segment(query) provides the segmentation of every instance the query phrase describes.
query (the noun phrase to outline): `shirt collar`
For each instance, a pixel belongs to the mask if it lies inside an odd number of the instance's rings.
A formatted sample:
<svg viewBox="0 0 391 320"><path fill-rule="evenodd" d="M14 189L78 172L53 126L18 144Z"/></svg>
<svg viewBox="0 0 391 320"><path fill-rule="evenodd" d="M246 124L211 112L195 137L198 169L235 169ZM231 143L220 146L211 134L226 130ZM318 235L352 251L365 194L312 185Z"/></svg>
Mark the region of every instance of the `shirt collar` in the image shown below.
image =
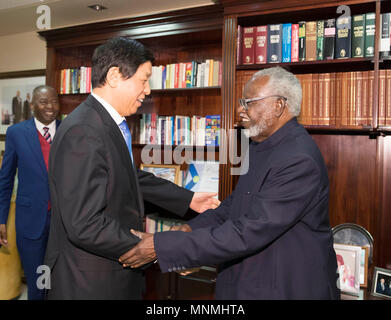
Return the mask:
<svg viewBox="0 0 391 320"><path fill-rule="evenodd" d="M102 105L110 115L117 125L120 125L125 119L125 117L122 117L113 106L112 106L105 100L101 97L97 95L98 94L92 92L91 95L102 104Z"/></svg>
<svg viewBox="0 0 391 320"><path fill-rule="evenodd" d="M43 132L43 128L46 127L48 127L50 132L53 137L56 130L56 120L52 121L50 124L46 125L42 123L35 117L34 118L35 126L39 132Z"/></svg>

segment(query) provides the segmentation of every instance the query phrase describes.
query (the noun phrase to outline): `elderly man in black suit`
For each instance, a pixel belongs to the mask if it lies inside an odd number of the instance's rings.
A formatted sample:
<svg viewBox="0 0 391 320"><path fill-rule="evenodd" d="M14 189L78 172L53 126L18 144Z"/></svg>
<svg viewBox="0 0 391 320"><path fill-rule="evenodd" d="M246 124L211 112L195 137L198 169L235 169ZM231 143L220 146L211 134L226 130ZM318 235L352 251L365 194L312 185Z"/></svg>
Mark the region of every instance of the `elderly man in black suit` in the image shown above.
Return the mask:
<svg viewBox="0 0 391 320"><path fill-rule="evenodd" d="M252 141L249 147L249 170L242 174L234 191L216 210L209 210L176 230L187 232L169 231L153 235L136 232L144 241L120 258L121 263L136 268L156 257L162 271L176 271L203 265L219 264L216 291L216 299L339 299L339 291L337 287L337 264L328 212L329 184L326 166L318 148L303 126L298 123L296 118L300 112L302 93L301 84L294 75L280 67L261 70L254 75L244 87L244 98L240 99L240 117L246 134Z"/></svg>

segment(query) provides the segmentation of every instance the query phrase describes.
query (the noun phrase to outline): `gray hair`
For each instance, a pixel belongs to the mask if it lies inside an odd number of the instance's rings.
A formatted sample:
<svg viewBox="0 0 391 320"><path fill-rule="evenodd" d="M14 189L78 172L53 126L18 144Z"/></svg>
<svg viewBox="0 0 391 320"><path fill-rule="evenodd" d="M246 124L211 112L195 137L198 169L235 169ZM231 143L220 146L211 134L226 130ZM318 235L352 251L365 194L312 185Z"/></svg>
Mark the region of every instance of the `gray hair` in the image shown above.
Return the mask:
<svg viewBox="0 0 391 320"><path fill-rule="evenodd" d="M273 94L282 96L287 99L287 104L289 112L294 116L299 116L301 110L302 94L302 88L299 80L290 72L280 67L273 67L271 68L264 69L255 73L250 80L251 81L255 80L261 77L269 77L268 83L266 84L265 89L269 90Z"/></svg>

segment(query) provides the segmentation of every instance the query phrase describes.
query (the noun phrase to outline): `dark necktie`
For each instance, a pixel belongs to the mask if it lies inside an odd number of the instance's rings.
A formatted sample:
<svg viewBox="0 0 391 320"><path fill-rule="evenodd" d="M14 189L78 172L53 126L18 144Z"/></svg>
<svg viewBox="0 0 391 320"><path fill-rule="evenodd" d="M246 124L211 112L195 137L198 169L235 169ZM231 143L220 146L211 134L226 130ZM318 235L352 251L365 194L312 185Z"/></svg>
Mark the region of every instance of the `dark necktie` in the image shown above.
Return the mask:
<svg viewBox="0 0 391 320"><path fill-rule="evenodd" d="M47 141L50 145L52 141L51 136L49 132L49 128L47 127L43 127L44 133L44 137L46 141Z"/></svg>
<svg viewBox="0 0 391 320"><path fill-rule="evenodd" d="M119 126L124 136L129 152L132 161L133 163L132 148L132 143L131 134L128 126L126 121L124 120Z"/></svg>

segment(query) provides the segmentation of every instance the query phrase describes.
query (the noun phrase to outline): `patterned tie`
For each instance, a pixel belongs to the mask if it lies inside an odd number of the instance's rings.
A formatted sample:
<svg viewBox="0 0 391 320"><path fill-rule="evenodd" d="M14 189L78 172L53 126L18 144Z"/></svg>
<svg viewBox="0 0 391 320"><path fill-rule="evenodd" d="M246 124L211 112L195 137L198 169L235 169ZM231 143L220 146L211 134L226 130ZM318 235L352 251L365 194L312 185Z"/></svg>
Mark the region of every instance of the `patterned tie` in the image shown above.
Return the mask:
<svg viewBox="0 0 391 320"><path fill-rule="evenodd" d="M49 144L53 143L52 142L51 136L49 132L49 128L47 127L43 127L44 133L44 137Z"/></svg>
<svg viewBox="0 0 391 320"><path fill-rule="evenodd" d="M132 143L131 134L128 126L126 121L124 119L119 126L124 136L129 152L132 161L133 163L132 147Z"/></svg>

